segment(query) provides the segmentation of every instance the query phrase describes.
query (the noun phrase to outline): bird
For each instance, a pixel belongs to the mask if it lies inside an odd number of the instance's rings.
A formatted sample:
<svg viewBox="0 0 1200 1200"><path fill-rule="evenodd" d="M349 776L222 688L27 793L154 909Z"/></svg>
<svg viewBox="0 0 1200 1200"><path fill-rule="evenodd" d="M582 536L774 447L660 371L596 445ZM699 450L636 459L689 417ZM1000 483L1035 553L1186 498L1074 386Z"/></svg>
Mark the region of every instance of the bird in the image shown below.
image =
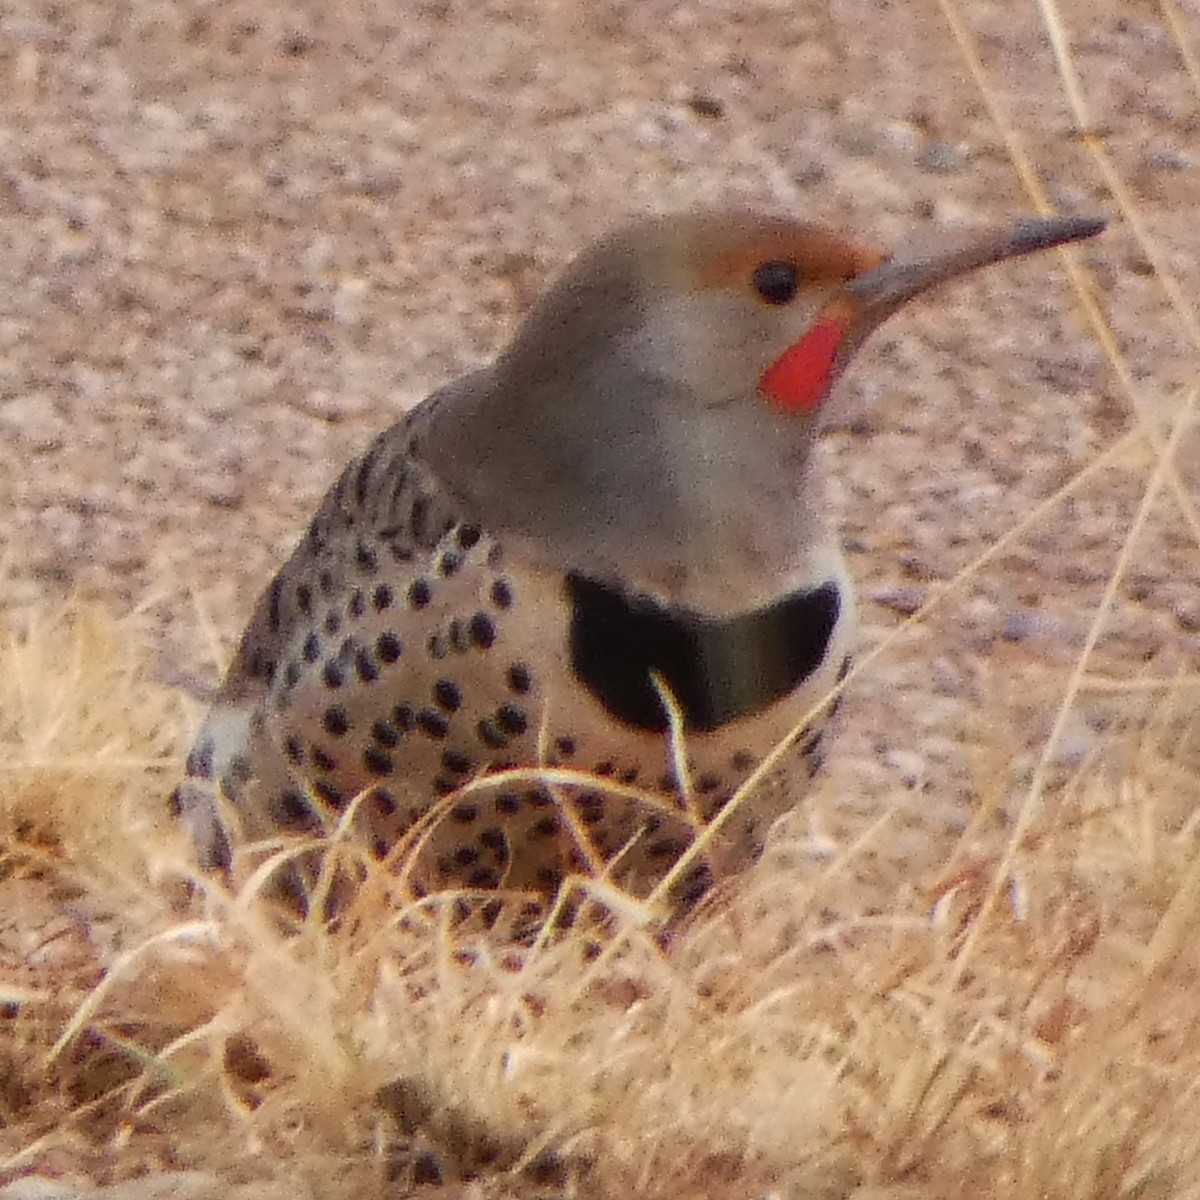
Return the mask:
<svg viewBox="0 0 1200 1200"><path fill-rule="evenodd" d="M1106 221L1088 216L1033 216L975 233L943 234L930 248L892 255L832 228L782 213L744 209L706 209L632 219L584 249L534 305L507 347L490 364L440 388L381 433L340 473L293 552L260 596L170 799L205 871L230 872L240 846L280 837L308 846L347 826L364 855L400 870L417 896L454 889L548 897L582 871L645 898L674 872L670 902L680 912L760 857L771 825L798 802L795 786L759 787L726 814L732 795L777 742L808 717L797 751L812 774L820 768L822 741L854 649L855 600L814 457L836 383L870 333L915 297L975 269L1099 234ZM719 831L694 852L698 835L719 816ZM554 784L528 769L557 769Z"/></svg>

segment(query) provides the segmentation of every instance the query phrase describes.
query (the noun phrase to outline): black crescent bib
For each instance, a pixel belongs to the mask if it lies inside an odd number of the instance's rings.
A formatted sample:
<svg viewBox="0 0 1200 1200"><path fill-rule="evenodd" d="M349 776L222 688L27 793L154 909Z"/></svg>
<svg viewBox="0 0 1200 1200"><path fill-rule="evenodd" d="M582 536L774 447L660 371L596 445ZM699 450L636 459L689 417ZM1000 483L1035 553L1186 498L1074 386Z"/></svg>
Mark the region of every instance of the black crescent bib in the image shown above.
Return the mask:
<svg viewBox="0 0 1200 1200"><path fill-rule="evenodd" d="M709 732L767 708L799 687L823 663L842 606L839 586L832 580L815 589L792 594L764 608L729 619L717 619L685 609L665 607L649 597L630 594L573 572L566 579L572 607L570 646L573 673L615 718L637 729L664 731L668 726L666 712L649 676L655 671L681 706L688 731Z"/></svg>

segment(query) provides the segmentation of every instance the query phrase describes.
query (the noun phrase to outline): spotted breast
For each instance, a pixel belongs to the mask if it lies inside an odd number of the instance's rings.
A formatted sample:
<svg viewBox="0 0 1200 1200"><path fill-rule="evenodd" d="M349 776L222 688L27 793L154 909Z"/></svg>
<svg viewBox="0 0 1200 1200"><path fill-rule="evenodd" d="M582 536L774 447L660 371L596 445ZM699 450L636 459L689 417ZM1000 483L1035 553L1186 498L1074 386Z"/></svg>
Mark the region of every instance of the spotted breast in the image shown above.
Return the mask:
<svg viewBox="0 0 1200 1200"><path fill-rule="evenodd" d="M446 387L381 435L340 475L297 548L261 597L172 800L208 869L231 870L243 842L281 835L311 838L345 823L367 853L401 871L418 894L448 887L551 895L569 871L601 876L645 896L721 813L721 831L676 879L672 898L682 908L758 856L772 822L799 799L794 788L764 785L727 813L728 800L761 758L804 717L814 717L799 746L813 769L819 764L823 701L844 671L853 643L853 599L813 458L830 390L867 334L912 296L975 267L1097 233L1103 223L1071 218L1032 221L895 260L803 220L750 212L703 212L636 222L597 242L547 293L495 364ZM569 770L555 785L514 771L541 767Z"/></svg>

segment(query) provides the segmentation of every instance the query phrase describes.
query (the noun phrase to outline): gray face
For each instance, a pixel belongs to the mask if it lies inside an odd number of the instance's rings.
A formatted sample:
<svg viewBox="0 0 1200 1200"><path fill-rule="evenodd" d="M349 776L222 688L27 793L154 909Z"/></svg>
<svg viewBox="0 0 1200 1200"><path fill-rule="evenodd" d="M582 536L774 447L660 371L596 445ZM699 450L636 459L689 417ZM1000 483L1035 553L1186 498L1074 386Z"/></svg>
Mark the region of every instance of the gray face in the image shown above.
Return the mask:
<svg viewBox="0 0 1200 1200"><path fill-rule="evenodd" d="M828 388L870 331L908 299L946 279L996 261L1095 233L1102 223L1070 220L1033 222L947 244L913 258L892 260L811 225L761 215L725 213L646 221L615 234L582 256L540 303L495 368L462 386L430 419L424 455L467 510L486 527L521 541L548 565L600 577L619 577L663 599L717 613L753 608L837 570L817 558L828 543L810 459ZM795 286L781 292L758 284L763 267L790 272Z"/></svg>
<svg viewBox="0 0 1200 1200"><path fill-rule="evenodd" d="M809 464L816 414L782 412L758 394L759 376L803 332L830 290L816 286L786 309L767 306L754 293L748 273L735 287L691 285L667 246L651 240L636 253L626 241L600 245L552 289L495 367L449 397L427 429L421 454L486 528L523 539L554 565L601 577L617 572L663 598L736 612L791 591L793 575L812 576L808 559L821 520Z"/></svg>

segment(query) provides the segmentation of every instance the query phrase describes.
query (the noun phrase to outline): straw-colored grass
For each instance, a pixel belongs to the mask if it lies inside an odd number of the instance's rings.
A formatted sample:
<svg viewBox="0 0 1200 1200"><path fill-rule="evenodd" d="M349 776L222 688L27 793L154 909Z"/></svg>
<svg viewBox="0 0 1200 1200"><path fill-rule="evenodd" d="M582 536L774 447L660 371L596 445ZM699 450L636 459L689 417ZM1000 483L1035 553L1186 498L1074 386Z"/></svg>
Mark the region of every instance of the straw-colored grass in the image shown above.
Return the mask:
<svg viewBox="0 0 1200 1200"><path fill-rule="evenodd" d="M289 1180L322 1196L377 1194L434 1176L529 1194L572 1188L599 1195L843 1195L860 1188L947 1194L1001 1187L1015 1195L1185 1194L1200 1189L1194 1116L1200 1052L1195 794L1200 780L1194 679L1157 692L1130 690L1128 727L1074 774L1050 781L1036 813L1008 820L1000 787L966 831L904 864L870 855L870 830L856 846L821 844L786 823L761 867L704 910L664 954L627 907L597 958L571 936L518 950L456 924L453 899L406 903L392 878L369 879L333 931L317 923L288 934L251 885L235 896L206 881L190 900L179 886L189 867L162 800L189 714L150 680L129 638L91 610L72 607L6 632L0 647L1 800L8 847L0 881L5 931L0 976L5 1011L2 1166L108 1181L149 1170L197 1168L180 1186L223 1188ZM809 825L833 797L820 792L805 805Z"/></svg>

